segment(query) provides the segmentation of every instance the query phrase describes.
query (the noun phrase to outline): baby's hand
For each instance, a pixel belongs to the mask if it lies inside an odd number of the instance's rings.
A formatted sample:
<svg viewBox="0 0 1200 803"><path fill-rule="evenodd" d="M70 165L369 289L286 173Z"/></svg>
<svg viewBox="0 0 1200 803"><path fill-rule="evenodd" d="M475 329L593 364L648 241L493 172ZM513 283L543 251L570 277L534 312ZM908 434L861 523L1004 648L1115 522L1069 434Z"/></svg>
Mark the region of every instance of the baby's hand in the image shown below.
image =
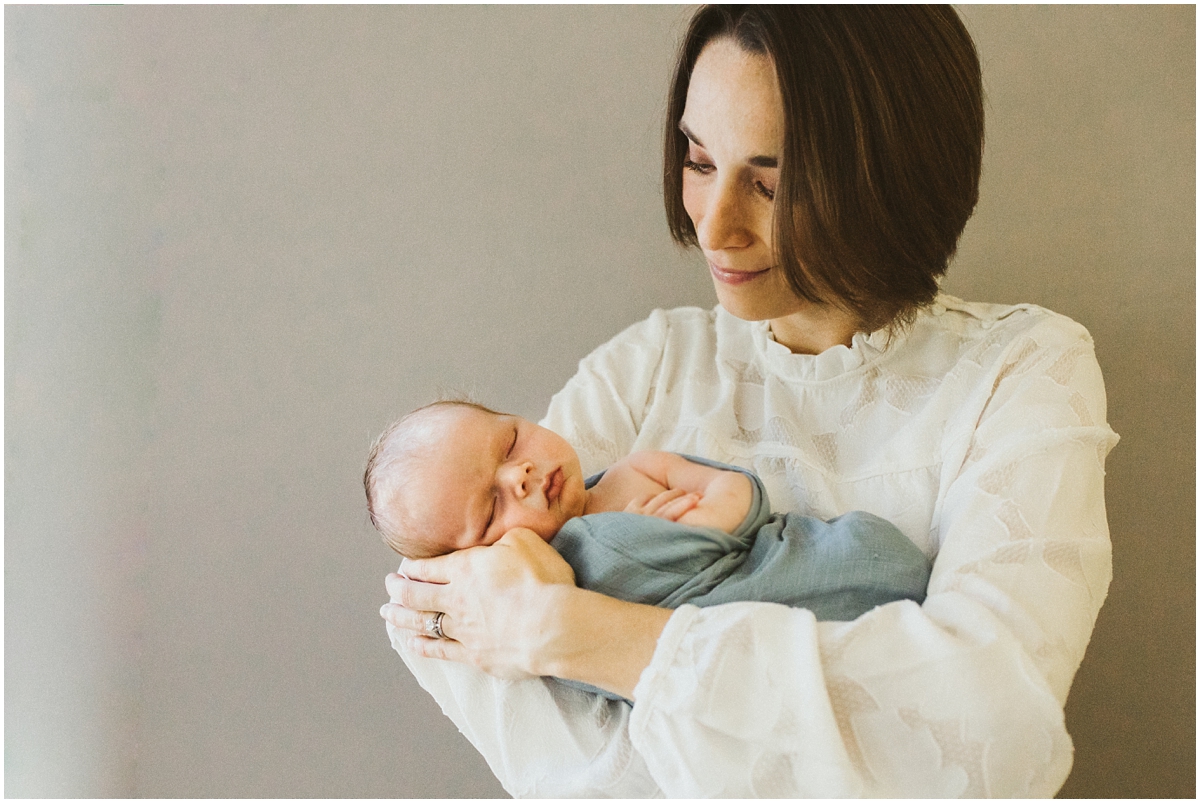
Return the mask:
<svg viewBox="0 0 1200 803"><path fill-rule="evenodd" d="M662 518L674 522L696 507L701 499L701 495L697 493L688 493L680 489L670 489L656 494L646 494L635 498L625 507L625 512Z"/></svg>

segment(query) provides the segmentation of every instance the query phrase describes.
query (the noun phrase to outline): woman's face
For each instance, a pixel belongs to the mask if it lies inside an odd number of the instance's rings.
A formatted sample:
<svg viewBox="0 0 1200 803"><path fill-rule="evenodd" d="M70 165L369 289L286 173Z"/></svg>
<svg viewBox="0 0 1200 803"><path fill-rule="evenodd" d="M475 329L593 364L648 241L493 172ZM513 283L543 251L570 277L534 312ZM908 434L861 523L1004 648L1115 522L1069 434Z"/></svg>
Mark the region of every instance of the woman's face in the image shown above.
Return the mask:
<svg viewBox="0 0 1200 803"><path fill-rule="evenodd" d="M792 292L782 269L776 265L772 244L773 198L778 185L783 141L782 101L772 61L767 56L748 53L730 39L714 39L702 50L692 73L680 128L690 142L683 177L683 204L693 224L714 281L719 302L729 313L746 320L772 320L800 312L807 304Z"/></svg>

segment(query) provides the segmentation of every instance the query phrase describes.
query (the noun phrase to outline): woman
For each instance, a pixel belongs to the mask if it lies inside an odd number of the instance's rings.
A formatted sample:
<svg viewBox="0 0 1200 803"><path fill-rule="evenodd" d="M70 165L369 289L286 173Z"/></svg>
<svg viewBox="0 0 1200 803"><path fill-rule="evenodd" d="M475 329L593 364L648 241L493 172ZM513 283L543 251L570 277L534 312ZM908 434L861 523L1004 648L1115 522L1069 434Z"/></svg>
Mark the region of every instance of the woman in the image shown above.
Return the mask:
<svg viewBox="0 0 1200 803"><path fill-rule="evenodd" d="M1069 774L1072 751L1062 709L1111 577L1111 557L1103 501L1103 459L1117 439L1105 423L1104 385L1085 329L1039 307L971 304L937 294L937 285L976 201L983 135L979 65L968 33L950 8L745 6L701 9L692 21L679 55L668 111L664 177L668 218L675 239L703 249L718 293L718 309L657 311L591 354L551 404L545 423L575 445L589 473L638 448L689 452L750 468L762 476L777 510L796 510L827 518L859 508L891 520L935 561L926 602L882 605L851 623L817 623L809 611L752 602L669 611L621 602L574 588L570 570L548 545L513 532L495 545L402 565L407 577L389 575L388 629L409 666L515 796L1052 796ZM552 674L605 688L636 701L632 709L535 678Z"/></svg>

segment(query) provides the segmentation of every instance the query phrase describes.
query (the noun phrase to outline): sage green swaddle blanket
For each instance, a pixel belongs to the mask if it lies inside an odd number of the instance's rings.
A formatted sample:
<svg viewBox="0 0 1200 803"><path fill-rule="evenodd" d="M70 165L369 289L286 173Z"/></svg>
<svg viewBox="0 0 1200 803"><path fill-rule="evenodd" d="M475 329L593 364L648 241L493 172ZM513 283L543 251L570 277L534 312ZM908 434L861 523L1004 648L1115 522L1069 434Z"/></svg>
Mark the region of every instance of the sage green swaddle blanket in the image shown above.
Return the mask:
<svg viewBox="0 0 1200 803"><path fill-rule="evenodd" d="M869 513L854 511L827 521L794 513L772 514L766 491L758 477L744 469L684 454L693 462L722 469L739 471L750 477L754 494L748 515L731 535L715 528L692 526L622 511L591 514L569 520L550 543L574 569L577 586L624 600L669 608L689 604L703 607L736 601L772 602L810 609L818 620L849 621L877 606L901 599L924 601L931 565L925 555L890 522ZM624 698L585 684L559 681L618 700ZM601 479L602 473L586 480L589 488Z"/></svg>

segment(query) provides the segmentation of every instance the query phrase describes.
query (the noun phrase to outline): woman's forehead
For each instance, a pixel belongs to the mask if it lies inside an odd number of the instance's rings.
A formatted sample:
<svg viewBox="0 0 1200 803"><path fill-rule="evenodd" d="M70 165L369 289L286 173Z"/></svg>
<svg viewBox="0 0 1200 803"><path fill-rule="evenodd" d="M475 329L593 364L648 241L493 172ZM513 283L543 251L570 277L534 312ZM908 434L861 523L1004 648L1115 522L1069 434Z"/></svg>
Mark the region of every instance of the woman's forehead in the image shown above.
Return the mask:
<svg viewBox="0 0 1200 803"><path fill-rule="evenodd" d="M783 133L782 102L773 65L769 57L744 51L733 40L719 39L707 45L698 58L689 83L687 98L681 124L690 135L698 136L706 148L728 147L732 145L766 155L778 155L774 152L781 146Z"/></svg>

